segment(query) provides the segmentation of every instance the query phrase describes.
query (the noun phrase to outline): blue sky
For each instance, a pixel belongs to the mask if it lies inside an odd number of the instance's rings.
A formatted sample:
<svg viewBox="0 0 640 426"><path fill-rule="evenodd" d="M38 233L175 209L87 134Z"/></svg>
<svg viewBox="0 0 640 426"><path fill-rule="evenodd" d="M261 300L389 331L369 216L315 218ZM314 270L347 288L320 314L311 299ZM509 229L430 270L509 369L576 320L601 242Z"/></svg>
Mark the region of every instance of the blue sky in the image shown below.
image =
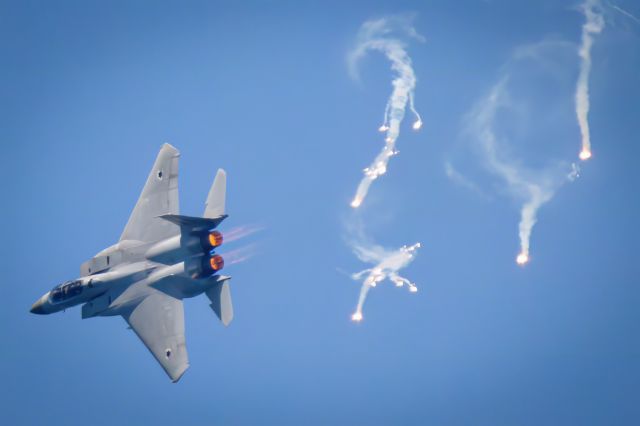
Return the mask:
<svg viewBox="0 0 640 426"><path fill-rule="evenodd" d="M463 133L469 112L507 72L512 76L512 93L528 105L520 123L498 118L508 151L526 166L539 167L554 161L575 161L581 139L571 104L579 63L574 49L557 51L553 84L510 60L519 47L546 40L564 40L578 46L583 19L574 2L513 2L497 1L434 1L310 2L303 5L285 2L0 2L1 95L0 120L5 196L1 227L4 306L0 312L2 351L1 420L7 424L191 424L446 424L450 425L637 424L640 420L639 262L637 132L640 91L640 24L607 8L607 27L596 39L592 53L590 121L594 156L575 183L566 184L542 207L532 237L532 262L523 269L515 265L519 205L473 157L473 141ZM257 223L266 229L248 240L259 243L259 255L225 270L233 276L234 322L225 330L202 298L185 301L190 370L174 386L121 318L80 319L79 308L45 318L27 313L32 302L56 283L77 277L80 263L117 241L159 148L166 141L181 150L180 198L183 213L199 215L216 168L225 167L229 179L226 228ZM349 204L362 172L383 145L378 128L391 89L389 64L381 55L371 54L360 63L360 84L350 79L345 61L362 22L396 13L416 13L414 25L427 42L408 44L417 78L416 103L425 123L418 134L405 122L389 172L373 185L360 216L373 240L390 248L422 241L419 257L402 273L420 285L416 295L383 284L369 292L363 323L350 322L360 286L345 274L365 268L345 243L345 224L353 219ZM486 193L484 197L453 183L444 172L448 160ZM615 4L639 16L639 5L623 0Z"/></svg>

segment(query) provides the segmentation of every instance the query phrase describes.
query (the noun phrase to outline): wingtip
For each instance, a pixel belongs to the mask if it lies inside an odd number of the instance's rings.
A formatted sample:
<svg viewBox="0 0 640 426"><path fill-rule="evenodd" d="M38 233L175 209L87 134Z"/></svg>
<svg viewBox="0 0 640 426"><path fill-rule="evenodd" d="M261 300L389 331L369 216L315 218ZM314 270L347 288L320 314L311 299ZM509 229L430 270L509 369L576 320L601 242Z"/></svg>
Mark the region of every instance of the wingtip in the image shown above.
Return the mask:
<svg viewBox="0 0 640 426"><path fill-rule="evenodd" d="M168 143L164 143L161 148L161 150L167 150L171 151L176 154L179 155L179 150L172 145Z"/></svg>
<svg viewBox="0 0 640 426"><path fill-rule="evenodd" d="M189 364L187 364L183 369L172 374L170 374L170 377L172 381L172 383L177 383L181 378L187 370L189 368Z"/></svg>

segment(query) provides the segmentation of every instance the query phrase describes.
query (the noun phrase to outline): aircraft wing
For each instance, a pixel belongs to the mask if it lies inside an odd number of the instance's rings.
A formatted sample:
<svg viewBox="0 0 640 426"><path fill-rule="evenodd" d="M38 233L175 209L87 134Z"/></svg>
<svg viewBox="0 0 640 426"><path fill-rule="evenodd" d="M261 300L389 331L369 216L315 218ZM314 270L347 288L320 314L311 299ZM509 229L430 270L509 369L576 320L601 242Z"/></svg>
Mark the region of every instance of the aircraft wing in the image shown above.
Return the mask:
<svg viewBox="0 0 640 426"><path fill-rule="evenodd" d="M146 297L129 313L123 316L124 318L167 373L173 382L177 382L189 366L184 329L184 311L182 301L159 291L154 291Z"/></svg>
<svg viewBox="0 0 640 426"><path fill-rule="evenodd" d="M164 144L161 149L151 170L141 194L131 214L127 224L119 240L136 240L146 242L153 242L172 237L179 233L179 228L174 224L158 217L162 215L172 214L179 215L178 187L178 165L179 151L169 144Z"/></svg>

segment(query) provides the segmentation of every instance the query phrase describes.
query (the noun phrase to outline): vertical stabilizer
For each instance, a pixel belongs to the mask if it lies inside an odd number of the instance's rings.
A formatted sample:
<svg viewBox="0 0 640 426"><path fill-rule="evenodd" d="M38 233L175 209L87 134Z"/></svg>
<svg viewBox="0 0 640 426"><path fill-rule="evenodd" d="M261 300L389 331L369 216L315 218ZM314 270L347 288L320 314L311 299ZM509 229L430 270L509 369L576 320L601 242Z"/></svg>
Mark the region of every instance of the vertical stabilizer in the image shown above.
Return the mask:
<svg viewBox="0 0 640 426"><path fill-rule="evenodd" d="M215 218L225 214L226 177L226 172L222 169L218 169L217 173L208 195L205 206L204 217L207 218Z"/></svg>
<svg viewBox="0 0 640 426"><path fill-rule="evenodd" d="M214 311L223 324L223 325L228 326L233 318L233 308L231 298L229 282L229 277L224 277L224 281L220 281L211 288L206 291L206 294L211 302L210 306Z"/></svg>

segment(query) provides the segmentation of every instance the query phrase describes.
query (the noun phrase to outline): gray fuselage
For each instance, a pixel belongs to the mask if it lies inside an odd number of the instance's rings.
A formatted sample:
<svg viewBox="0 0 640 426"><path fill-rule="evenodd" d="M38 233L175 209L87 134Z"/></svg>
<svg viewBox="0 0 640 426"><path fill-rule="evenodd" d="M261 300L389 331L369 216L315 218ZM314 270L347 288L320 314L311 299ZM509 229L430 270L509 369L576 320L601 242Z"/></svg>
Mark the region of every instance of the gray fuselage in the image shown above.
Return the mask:
<svg viewBox="0 0 640 426"><path fill-rule="evenodd" d="M171 288L163 288L163 290L180 299L198 296L210 288L216 281L196 279L208 275L202 271L202 261L207 255L198 243L198 238L185 238L181 234L152 244L128 240L122 241L100 252L91 261L84 263L80 270L90 274L58 285L38 299L31 308L31 313L46 314L58 312L84 303L82 317L121 315L129 307L134 306L148 293L146 287L157 287L166 277L172 277ZM104 259L105 268L92 273L89 264L98 264L100 259Z"/></svg>

